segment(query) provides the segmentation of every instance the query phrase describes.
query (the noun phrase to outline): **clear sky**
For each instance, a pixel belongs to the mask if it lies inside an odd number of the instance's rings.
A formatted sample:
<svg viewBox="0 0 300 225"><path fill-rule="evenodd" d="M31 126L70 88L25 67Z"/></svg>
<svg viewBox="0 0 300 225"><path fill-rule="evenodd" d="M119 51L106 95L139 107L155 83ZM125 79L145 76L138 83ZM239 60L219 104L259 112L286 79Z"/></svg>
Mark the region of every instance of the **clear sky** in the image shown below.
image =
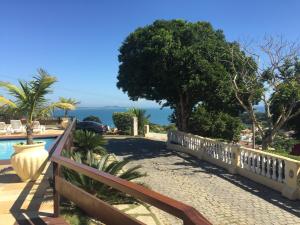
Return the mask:
<svg viewBox="0 0 300 225"><path fill-rule="evenodd" d="M174 19L178 18L190 21L210 21L215 28L223 30L228 40L262 39L265 34L281 35L290 40L300 39L300 0L283 0L223 0L181 0L128 0L124 1L108 0L48 0L27 1L0 0L0 80L14 82L18 79L30 79L35 72L37 68L41 67L57 77L59 81L55 86L55 92L51 97L54 101L58 96L71 97L81 100L81 106L104 106L109 105L151 107L158 105L148 101L131 102L126 95L116 88L116 78L118 71L118 49L127 35L138 27L151 23L157 19Z"/></svg>

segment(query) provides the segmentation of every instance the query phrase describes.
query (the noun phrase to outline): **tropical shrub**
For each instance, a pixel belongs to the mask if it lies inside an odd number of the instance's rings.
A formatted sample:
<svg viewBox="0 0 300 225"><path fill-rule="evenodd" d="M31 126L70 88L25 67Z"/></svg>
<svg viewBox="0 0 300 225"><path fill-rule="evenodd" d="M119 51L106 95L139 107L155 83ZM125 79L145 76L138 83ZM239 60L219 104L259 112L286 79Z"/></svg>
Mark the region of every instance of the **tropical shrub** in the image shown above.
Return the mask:
<svg viewBox="0 0 300 225"><path fill-rule="evenodd" d="M87 165L100 171L102 171L126 180L131 181L142 177L147 175L138 171L142 167L139 165L129 168L125 168L130 160L126 159L119 161L115 160L111 161L110 159L111 155L109 154L103 155L100 159L95 156L91 150L85 153L73 152L67 151L63 151L63 155L70 158L78 163ZM93 179L86 176L65 168L63 171L63 175L65 179L69 181L75 185L83 189L97 197L111 204L117 204L132 203L136 201L135 199L123 193Z"/></svg>
<svg viewBox="0 0 300 225"><path fill-rule="evenodd" d="M131 133L132 123L132 119L133 115L131 113L127 112L116 112L114 113L113 114L113 121L115 125L122 133L130 135L129 134Z"/></svg>
<svg viewBox="0 0 300 225"><path fill-rule="evenodd" d="M84 118L83 121L92 121L100 123L102 123L101 119L100 118L96 116L91 115L89 116Z"/></svg>
<svg viewBox="0 0 300 225"><path fill-rule="evenodd" d="M228 114L221 112L214 112L206 110L204 106L198 106L193 112L191 117L189 120L189 132L206 137L217 138L223 139L236 142L240 139L240 133L243 128L243 126L239 118L233 117Z"/></svg>
<svg viewBox="0 0 300 225"><path fill-rule="evenodd" d="M46 71L42 69L37 70L38 75L34 77L32 81L20 81L18 86L11 83L5 82L0 81L0 87L6 89L13 100L0 96L0 106L4 106L9 108L18 114L23 115L26 119L26 134L27 144L33 144L33 121L46 116L49 116L55 108L71 107L69 103L62 102L60 101L52 103L49 102L46 97L48 94L52 93L52 87L56 81L55 77L49 75Z"/></svg>
<svg viewBox="0 0 300 225"><path fill-rule="evenodd" d="M163 125L156 124L152 123L150 123L150 132L159 133L166 133L170 130L177 130L177 129L175 124Z"/></svg>
<svg viewBox="0 0 300 225"><path fill-rule="evenodd" d="M149 124L149 121L150 115L148 115L146 114L146 110L141 109L137 108L131 108L127 111L130 113L134 116L137 117L138 121L138 130L139 134L144 134L144 125Z"/></svg>
<svg viewBox="0 0 300 225"><path fill-rule="evenodd" d="M106 143L106 140L104 140L103 136L99 134L92 132L84 130L76 130L74 133L73 137L74 139L74 146L77 147L77 151L83 152L92 151L95 153L102 155L107 153L105 148L103 147Z"/></svg>
<svg viewBox="0 0 300 225"><path fill-rule="evenodd" d="M78 104L80 104L80 102L73 98L68 98L60 97L59 101L64 104L62 104L60 107L57 107L61 109L64 111L64 117L67 117L70 110L75 110Z"/></svg>

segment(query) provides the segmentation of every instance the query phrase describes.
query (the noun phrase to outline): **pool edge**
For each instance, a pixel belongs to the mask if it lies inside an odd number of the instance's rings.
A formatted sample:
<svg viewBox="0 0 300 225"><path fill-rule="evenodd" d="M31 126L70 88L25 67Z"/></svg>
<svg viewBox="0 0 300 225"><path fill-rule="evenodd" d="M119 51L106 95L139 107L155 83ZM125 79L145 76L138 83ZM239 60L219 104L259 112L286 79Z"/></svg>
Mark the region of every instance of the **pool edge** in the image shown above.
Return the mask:
<svg viewBox="0 0 300 225"><path fill-rule="evenodd" d="M35 139L52 138L57 138L53 141L55 142L50 146L49 151L53 148L54 145L58 140L60 136L61 135L41 135L37 136L34 136ZM25 136L18 136L16 137L0 137L0 140L12 140L23 139L27 137ZM10 164L10 159L1 160L0 158L0 164L1 166L5 165L9 166Z"/></svg>

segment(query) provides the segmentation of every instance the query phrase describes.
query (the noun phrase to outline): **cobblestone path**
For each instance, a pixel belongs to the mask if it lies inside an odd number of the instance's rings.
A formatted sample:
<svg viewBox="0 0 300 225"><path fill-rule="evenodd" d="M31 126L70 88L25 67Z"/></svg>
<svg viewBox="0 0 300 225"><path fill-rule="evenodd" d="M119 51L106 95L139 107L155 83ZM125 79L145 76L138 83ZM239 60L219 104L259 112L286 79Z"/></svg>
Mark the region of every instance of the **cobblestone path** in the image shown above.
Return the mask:
<svg viewBox="0 0 300 225"><path fill-rule="evenodd" d="M161 193L190 205L194 207L214 224L236 224L240 225L247 224L263 225L276 224L300 224L300 201L291 201L281 196L281 194L266 187L238 175L232 175L223 169L185 154L170 151L165 148L166 143L139 138L123 138L118 139L110 139L107 146L108 150L114 153L119 157L130 157L132 160L131 165L141 164L148 176L141 180L152 189ZM180 221L164 213L159 213L161 221L165 224L181 224Z"/></svg>

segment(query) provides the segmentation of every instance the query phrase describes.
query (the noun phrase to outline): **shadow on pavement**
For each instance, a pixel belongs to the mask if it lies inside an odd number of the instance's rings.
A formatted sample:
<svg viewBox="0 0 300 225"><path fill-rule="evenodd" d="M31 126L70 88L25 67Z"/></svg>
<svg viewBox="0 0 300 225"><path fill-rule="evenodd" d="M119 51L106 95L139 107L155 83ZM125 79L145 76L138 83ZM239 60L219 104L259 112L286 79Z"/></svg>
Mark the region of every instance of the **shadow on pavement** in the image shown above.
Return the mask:
<svg viewBox="0 0 300 225"><path fill-rule="evenodd" d="M151 159L161 157L167 157L176 155L184 160L184 161L172 163L181 167L177 168L174 168L174 170L184 169L184 166L192 167L195 168L195 172L202 172L217 176L228 181L237 186L249 192L254 195L259 197L272 204L300 218L300 200L295 201L289 200L281 195L280 193L239 175L232 175L222 168L216 166L205 161L200 160L193 156L184 153L167 150L165 142L139 138L125 138L123 139L109 139L107 146L108 151L122 157L127 157L132 160Z"/></svg>

